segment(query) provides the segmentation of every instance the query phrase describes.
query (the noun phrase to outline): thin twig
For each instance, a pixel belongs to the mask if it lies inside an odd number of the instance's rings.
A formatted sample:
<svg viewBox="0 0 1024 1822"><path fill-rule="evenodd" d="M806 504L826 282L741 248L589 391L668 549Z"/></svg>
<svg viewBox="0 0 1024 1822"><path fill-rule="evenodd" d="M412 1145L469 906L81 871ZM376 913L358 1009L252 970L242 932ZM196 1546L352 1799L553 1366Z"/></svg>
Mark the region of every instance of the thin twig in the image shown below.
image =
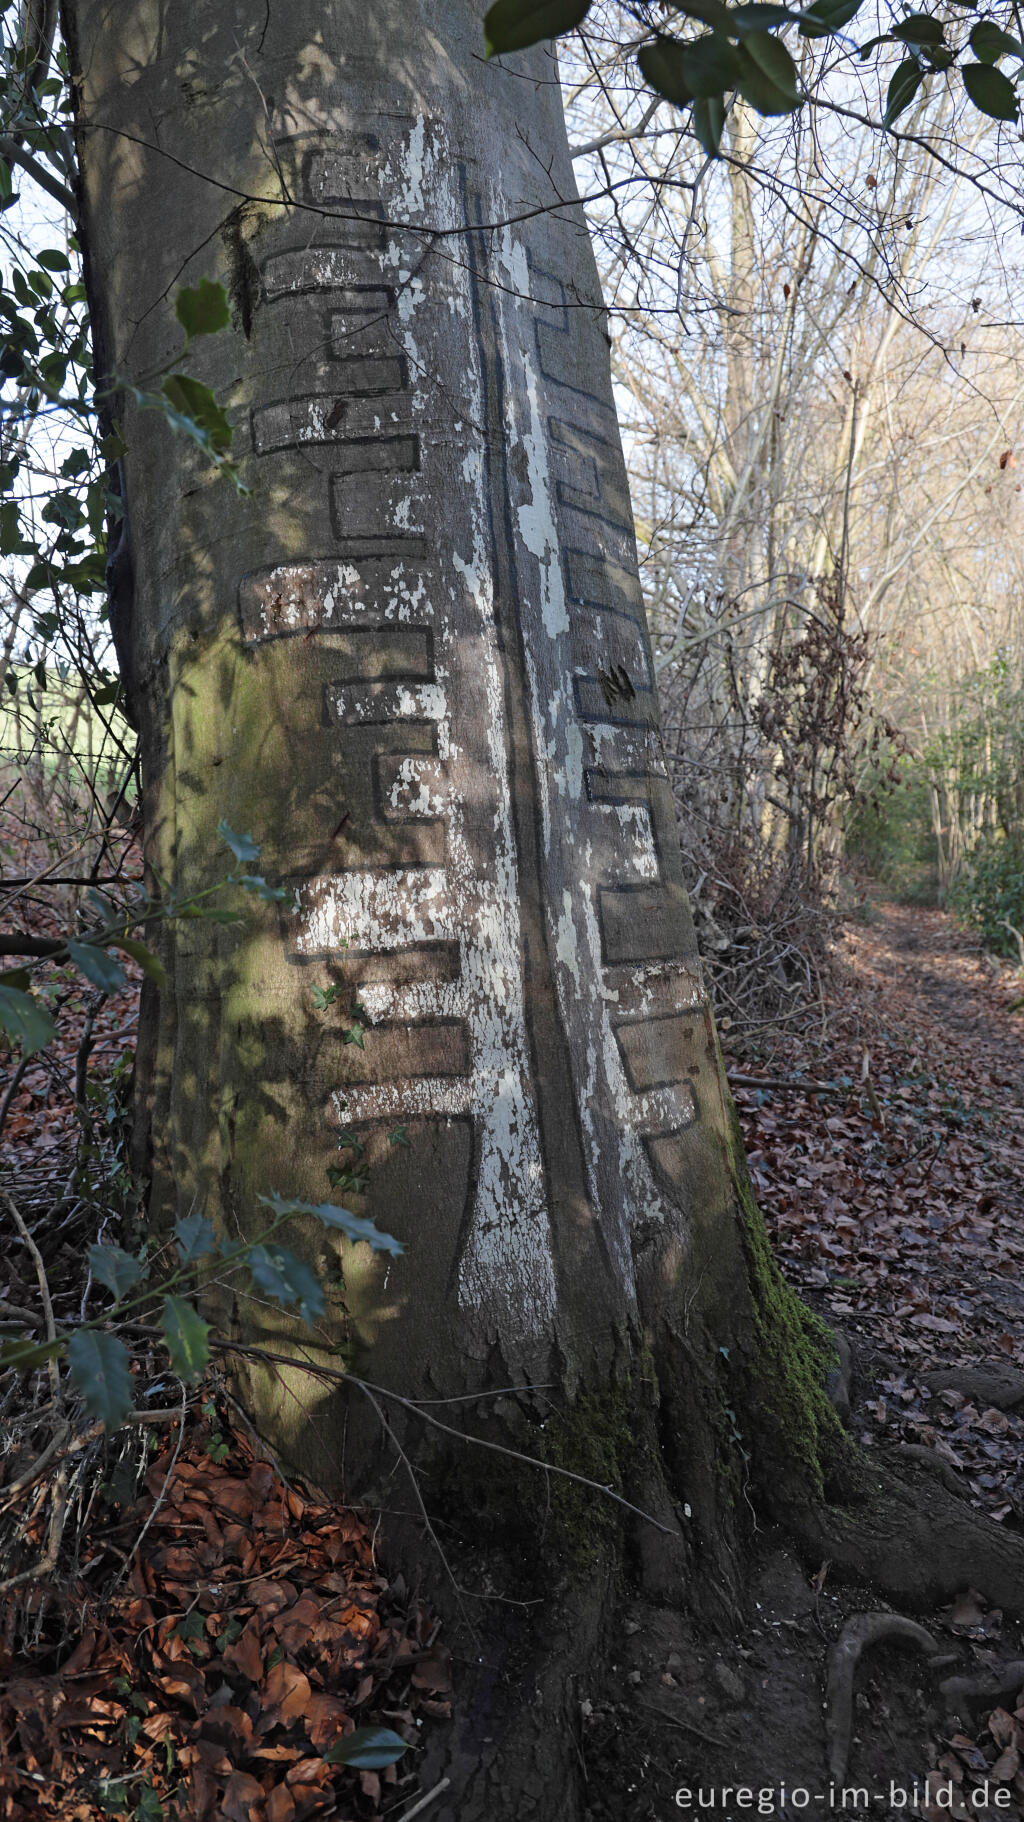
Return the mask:
<svg viewBox="0 0 1024 1822"><path fill-rule="evenodd" d="M450 1787L451 1780L444 1776L432 1790L428 1792L415 1803L413 1807L404 1813L398 1822L412 1822L412 1818L421 1814L434 1800L438 1796Z"/></svg>
<svg viewBox="0 0 1024 1822"><path fill-rule="evenodd" d="M7 1190L0 1190L0 1196L25 1243L35 1266L44 1313L47 1341L54 1342L57 1336L51 1297L44 1262L32 1235ZM48 1362L51 1391L56 1403L60 1400L59 1371L55 1359L51 1358Z"/></svg>
<svg viewBox="0 0 1024 1822"><path fill-rule="evenodd" d="M251 1345L210 1337L210 1346L221 1352L229 1352L299 1368L313 1376L341 1384L352 1384L366 1393L376 1393L419 1417L426 1423L461 1442L489 1450L597 1491L650 1524L669 1537L678 1538L677 1532L615 1492L610 1486L568 1469L491 1440L466 1434L443 1422L413 1400L351 1374L328 1368L308 1359L286 1356Z"/></svg>
<svg viewBox="0 0 1024 1822"><path fill-rule="evenodd" d="M181 1388L180 1426L172 1458L159 1493L155 1499L153 1507L140 1531L133 1547L125 1559L121 1570L113 1583L111 1591L123 1580L136 1556L166 1497L183 1446L187 1405L187 1389L183 1381L179 1381Z"/></svg>

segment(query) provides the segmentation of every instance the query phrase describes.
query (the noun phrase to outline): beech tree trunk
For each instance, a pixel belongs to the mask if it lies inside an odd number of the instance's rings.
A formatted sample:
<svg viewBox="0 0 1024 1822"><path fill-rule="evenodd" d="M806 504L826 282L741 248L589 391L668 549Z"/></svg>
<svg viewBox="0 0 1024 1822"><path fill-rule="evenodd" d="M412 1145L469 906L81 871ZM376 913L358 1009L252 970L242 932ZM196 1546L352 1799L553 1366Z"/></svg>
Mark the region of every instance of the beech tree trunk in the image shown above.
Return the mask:
<svg viewBox="0 0 1024 1822"><path fill-rule="evenodd" d="M350 1203L404 1241L400 1260L297 1235L321 1270L345 1281L316 1345L266 1303L243 1297L225 1315L236 1335L338 1367L332 1344L348 1341L366 1378L416 1400L538 1389L443 1409L456 1424L607 1484L659 1521L618 1524L623 1508L510 1460L451 1446L399 1411L390 1413L463 1581L546 1600L543 1641L517 1607L476 1609L486 1643L460 1708L449 1816L572 1816L578 1798L552 1592L577 1666L598 1643L604 1593L626 1558L665 1593L727 1604L747 1480L768 1459L774 1489L813 1498L832 1425L808 1323L777 1282L744 1180L680 869L596 270L568 159L556 68L547 52L485 65L479 11L466 0L288 0L64 0L82 174L82 218L101 388L123 431L124 531L113 562L113 619L142 740L146 850L154 878L196 891L225 870L219 819L263 844L259 869L290 893L284 908L248 903L242 929L193 920L167 926L166 981L139 1052L155 1223L200 1206L230 1231L256 1232L262 1192L329 1199L328 1171L364 1147L370 1186ZM301 1374L253 1370L246 1393L257 1420L300 1469L391 1508L417 1502L393 1472L394 1445L368 1404ZM133 400L181 350L175 290L206 277L228 287L233 327L193 344L186 362L227 410L248 495L238 494L161 414ZM395 1543L445 1579L421 1533L391 1525ZM541 1750L532 1693L554 1704ZM368 1020L362 1047L344 1040L358 1006ZM314 988L341 992L318 1012Z"/></svg>

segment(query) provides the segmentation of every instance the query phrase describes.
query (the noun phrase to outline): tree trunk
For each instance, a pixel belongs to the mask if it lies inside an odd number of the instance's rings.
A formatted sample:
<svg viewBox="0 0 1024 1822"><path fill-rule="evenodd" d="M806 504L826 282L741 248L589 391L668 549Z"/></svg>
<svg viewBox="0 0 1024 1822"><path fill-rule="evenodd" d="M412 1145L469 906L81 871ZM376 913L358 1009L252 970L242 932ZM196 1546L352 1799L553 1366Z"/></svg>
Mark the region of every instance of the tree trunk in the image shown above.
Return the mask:
<svg viewBox="0 0 1024 1822"><path fill-rule="evenodd" d="M661 1590L728 1607L749 1477L783 1500L813 1500L838 1434L820 1387L821 1342L776 1277L743 1174L680 871L596 271L568 160L555 63L546 53L485 65L478 11L464 0L415 0L370 10L347 1L65 0L65 28L77 90L83 217L99 374L123 427L125 532L116 557L114 618L143 745L146 843L152 875L194 892L224 872L219 820L263 843L260 870L290 893L283 909L248 902L242 928L186 920L167 926L166 979L140 1052L156 1223L200 1206L230 1231L255 1232L262 1192L328 1199L327 1171L365 1148L370 1188L349 1202L405 1242L399 1261L298 1236L322 1271L346 1278L317 1345L252 1297L223 1313L237 1337L337 1367L336 1342L352 1343L365 1378L412 1399L481 1398L441 1412L455 1424L606 1484L656 1518L620 1528L621 1505L507 1458L440 1441L416 1419L388 1410L460 1580L540 1608L466 1603L485 1642L462 1639L469 1660L448 1816L572 1816L577 1801L561 1639L578 1667L599 1642L603 1596L626 1556ZM256 1419L301 1469L394 1509L394 1448L370 1406L300 1373L257 1369L247 1383ZM188 350L188 370L213 388L233 426L246 496L125 387L150 385L181 347L174 292L205 277L228 287L234 323ZM393 1547L440 1569L420 1531L392 1523ZM523 1686L554 1710L543 1744ZM364 1045L344 1041L361 1005ZM314 988L341 995L318 1012Z"/></svg>

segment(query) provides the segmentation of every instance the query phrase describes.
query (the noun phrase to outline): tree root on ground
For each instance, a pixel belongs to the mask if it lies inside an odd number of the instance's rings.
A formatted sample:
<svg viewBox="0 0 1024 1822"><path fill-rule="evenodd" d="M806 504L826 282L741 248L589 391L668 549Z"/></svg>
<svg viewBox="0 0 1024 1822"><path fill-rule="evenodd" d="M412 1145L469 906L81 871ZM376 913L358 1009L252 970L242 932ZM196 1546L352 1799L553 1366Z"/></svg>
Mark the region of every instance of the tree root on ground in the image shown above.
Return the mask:
<svg viewBox="0 0 1024 1822"><path fill-rule="evenodd" d="M960 1713L964 1704L977 1705L998 1702L1016 1694L1024 1685L1024 1660L1018 1659L1008 1661L996 1669L987 1669L974 1675L958 1675L947 1678L940 1684L940 1690L951 1711Z"/></svg>
<svg viewBox="0 0 1024 1822"><path fill-rule="evenodd" d="M983 1408L994 1407L1008 1412L1024 1402L1024 1374L1011 1366L993 1365L932 1370L922 1375L922 1382L933 1394L953 1390Z"/></svg>
<svg viewBox="0 0 1024 1822"><path fill-rule="evenodd" d="M838 1569L871 1583L896 1603L920 1611L948 1601L967 1585L977 1589L989 1602L1016 1616L1024 1615L1024 1537L1007 1531L952 1493L934 1475L930 1465L919 1472L890 1470L884 1481L875 1480L855 1506L810 1509L800 1514L775 1514L799 1542Z"/></svg>
<svg viewBox="0 0 1024 1822"><path fill-rule="evenodd" d="M939 1649L937 1642L921 1625L898 1614L884 1612L857 1615L847 1622L829 1654L826 1726L829 1770L833 1781L841 1784L845 1777L849 1756L853 1725L855 1672L860 1657L866 1648L882 1640L894 1639L911 1644L933 1657Z"/></svg>

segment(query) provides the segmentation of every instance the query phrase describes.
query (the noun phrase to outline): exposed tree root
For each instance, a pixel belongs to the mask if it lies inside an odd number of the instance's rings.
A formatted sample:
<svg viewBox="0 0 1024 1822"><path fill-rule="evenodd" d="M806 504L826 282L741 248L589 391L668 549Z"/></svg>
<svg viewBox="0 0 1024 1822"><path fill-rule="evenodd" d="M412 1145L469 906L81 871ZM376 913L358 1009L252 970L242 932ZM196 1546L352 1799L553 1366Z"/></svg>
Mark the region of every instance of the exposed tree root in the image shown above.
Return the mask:
<svg viewBox="0 0 1024 1822"><path fill-rule="evenodd" d="M821 1558L828 1557L835 1567L865 1579L901 1605L922 1610L949 1599L970 1584L994 1604L1015 1615L1024 1614L1024 1537L1006 1531L948 1490L923 1467L920 1474L894 1472L865 1489L865 1498L854 1507L813 1510L788 1516L789 1529Z"/></svg>
<svg viewBox="0 0 1024 1822"><path fill-rule="evenodd" d="M1016 1659L1008 1661L995 1670L990 1668L973 1676L957 1675L948 1678L941 1683L940 1690L952 1712L962 1712L964 1705L988 1705L1014 1695L1024 1686L1024 1660Z"/></svg>
<svg viewBox="0 0 1024 1822"><path fill-rule="evenodd" d="M982 1407L995 1407L1001 1410L1011 1410L1024 1402L1024 1374L1010 1366L989 1365L935 1370L923 1375L923 1382L931 1392L955 1391Z"/></svg>
<svg viewBox="0 0 1024 1822"><path fill-rule="evenodd" d="M931 1635L918 1623L893 1613L868 1613L858 1615L847 1622L829 1654L826 1731L830 1775L837 1784L844 1780L848 1763L853 1723L855 1674L858 1661L865 1649L882 1640L894 1639L911 1644L931 1655L937 1653L938 1645Z"/></svg>
<svg viewBox="0 0 1024 1822"><path fill-rule="evenodd" d="M963 1481L952 1464L936 1449L920 1444L899 1444L899 1451L902 1458L919 1463L929 1472L938 1476L953 1495L959 1498L963 1497L965 1489Z"/></svg>

